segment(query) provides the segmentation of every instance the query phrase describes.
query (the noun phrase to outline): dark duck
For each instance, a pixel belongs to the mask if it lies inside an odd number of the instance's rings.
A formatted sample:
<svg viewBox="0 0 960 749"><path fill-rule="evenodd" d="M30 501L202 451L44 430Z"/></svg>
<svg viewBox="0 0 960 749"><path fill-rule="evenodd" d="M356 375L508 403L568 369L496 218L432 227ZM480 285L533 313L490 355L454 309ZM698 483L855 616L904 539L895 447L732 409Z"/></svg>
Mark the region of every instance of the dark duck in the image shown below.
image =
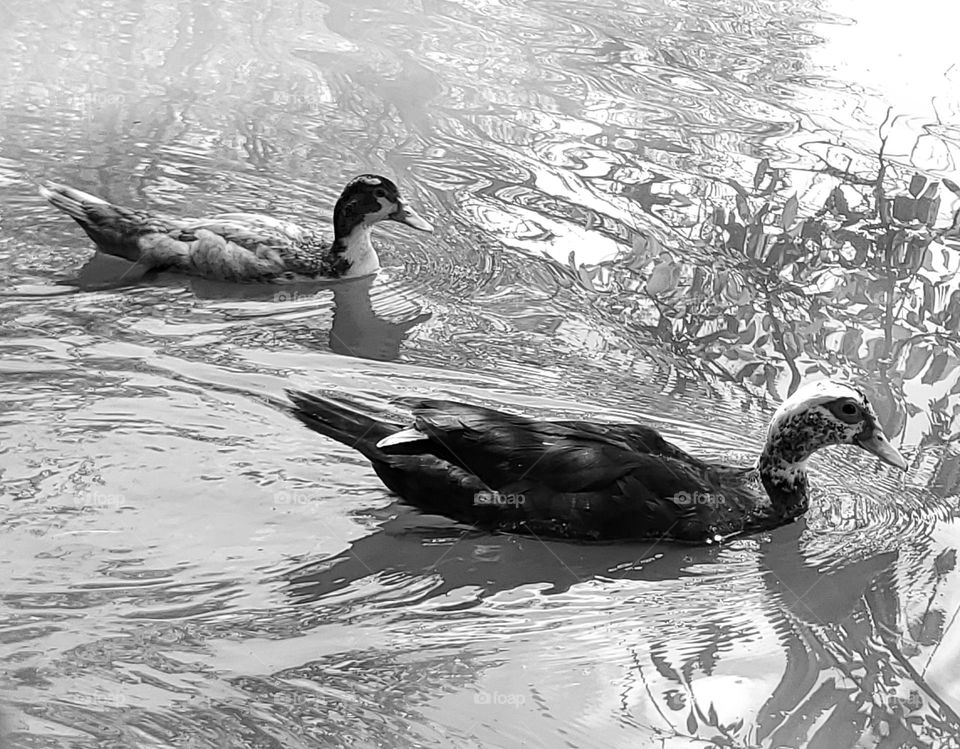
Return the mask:
<svg viewBox="0 0 960 749"><path fill-rule="evenodd" d="M445 400L402 399L396 402L413 411L412 427L371 415L369 407L342 397L320 397L290 390L294 415L311 429L354 448L369 459L382 482L406 502L427 513L436 514L491 530L579 540L662 539L701 544L719 542L737 535L776 528L799 518L809 507L807 460L814 452L828 445L856 445L895 467L906 470L906 461L887 439L866 396L856 388L827 380L804 385L774 413L762 452L753 466L732 466L700 460L666 441L656 430L640 424L534 420L481 407Z"/></svg>
<svg viewBox="0 0 960 749"><path fill-rule="evenodd" d="M369 275L379 269L379 259L370 237L372 226L384 220L395 221L422 231L431 231L433 227L401 199L397 186L387 178L376 175L361 175L348 183L335 206L333 216L333 242L326 241L319 230L261 214L229 213L203 218L179 218L121 207L70 187L47 182L39 191L49 202L76 220L101 251L156 270L171 270L211 279L239 282L298 282Z"/></svg>

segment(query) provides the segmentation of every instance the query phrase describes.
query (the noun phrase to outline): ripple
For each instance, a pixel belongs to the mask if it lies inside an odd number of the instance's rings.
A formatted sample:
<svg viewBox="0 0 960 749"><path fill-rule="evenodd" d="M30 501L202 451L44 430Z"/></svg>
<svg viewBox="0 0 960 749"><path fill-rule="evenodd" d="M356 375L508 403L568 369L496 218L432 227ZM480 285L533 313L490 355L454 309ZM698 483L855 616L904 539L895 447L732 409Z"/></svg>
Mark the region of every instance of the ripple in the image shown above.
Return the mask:
<svg viewBox="0 0 960 749"><path fill-rule="evenodd" d="M702 242L703 215L735 209L728 178L748 185L760 159L785 171L807 208L816 204L822 160L866 175L876 168L871 92L814 61L837 20L818 9L774 2L631 4L566 0L462 0L424 5L333 3L268 7L232 0L214 12L202 4L162 1L147 7L123 0L98 10L37 3L10 16L0 56L9 75L0 87L0 278L0 346L6 386L0 423L4 578L0 656L8 667L2 733L34 745L491 746L628 746L638 741L831 746L876 744L874 729L908 745L916 724L926 743L948 746L954 724L949 637L956 597L957 459L944 383L924 383L915 405L878 394L884 424L906 422L908 406L925 414L904 431L911 471L901 478L853 450L827 449L811 460L813 502L803 522L717 548L691 549L652 544L576 545L477 533L396 504L358 453L303 430L284 410L284 387L345 391L383 405L393 396L440 395L541 417L644 420L698 455L746 462L755 454L790 375L781 354L756 364L751 344L721 344L716 360L701 352L697 338L721 334L749 303L743 255ZM128 205L187 215L226 210L264 211L325 225L343 183L362 170L389 173L438 228L432 235L378 229L385 269L377 278L283 289L243 288L168 275L104 289L130 269L98 266L88 239L36 196L34 179L57 177ZM889 156L949 175L957 139L949 102L937 102L940 120L907 112L892 125ZM668 256L688 285L670 310L644 291L653 265ZM831 326L800 366L840 367L838 349L858 340ZM795 317L824 287L777 291L776 310ZM726 311L687 325L699 309L691 296L717 298ZM925 141L903 150L920 129Z"/></svg>

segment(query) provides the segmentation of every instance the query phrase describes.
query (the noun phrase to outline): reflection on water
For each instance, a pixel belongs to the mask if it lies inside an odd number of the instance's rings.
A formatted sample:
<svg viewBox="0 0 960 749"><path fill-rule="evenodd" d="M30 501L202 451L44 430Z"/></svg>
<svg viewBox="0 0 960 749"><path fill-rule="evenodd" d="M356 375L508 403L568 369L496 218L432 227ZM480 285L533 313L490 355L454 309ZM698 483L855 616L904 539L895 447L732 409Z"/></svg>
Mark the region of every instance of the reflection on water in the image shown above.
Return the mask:
<svg viewBox="0 0 960 749"><path fill-rule="evenodd" d="M373 3L132 2L8 4L1 9L0 154L0 366L5 376L0 468L3 488L0 732L12 746L811 746L957 746L960 583L957 566L960 281L954 215L957 154L958 102L936 55L899 56L894 80L883 44L851 54L845 44L883 21L846 5L788 7L765 0L718 4L438 0L420 6ZM864 382L885 427L912 462L905 477L844 449L818 455L812 468L816 497L804 522L715 549L654 544L576 545L480 534L393 503L360 455L302 429L282 408L284 387L438 395L540 415L647 420L685 447L711 457L758 452L773 403L814 372L846 373ZM32 180L54 177L118 202L188 215L240 209L327 222L341 184L366 170L393 175L437 223L436 235L383 231L385 271L374 279L278 288L237 287L168 275L133 276L124 262L97 256L85 238L35 194ZM898 98L904 80L919 80L934 99Z"/></svg>

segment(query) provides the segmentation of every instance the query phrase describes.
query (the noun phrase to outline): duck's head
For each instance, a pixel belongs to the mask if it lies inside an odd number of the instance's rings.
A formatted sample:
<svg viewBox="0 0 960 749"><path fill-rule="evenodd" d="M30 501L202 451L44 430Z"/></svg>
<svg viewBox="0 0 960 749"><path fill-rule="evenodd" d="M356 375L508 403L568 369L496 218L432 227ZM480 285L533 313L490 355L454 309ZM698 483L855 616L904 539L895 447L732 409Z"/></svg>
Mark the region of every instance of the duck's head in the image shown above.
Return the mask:
<svg viewBox="0 0 960 749"><path fill-rule="evenodd" d="M347 184L334 208L334 222L335 238L344 240L358 228L367 230L379 221L390 220L399 222L421 231L432 231L434 227L401 199L398 188L391 180L378 175L364 174L353 179Z"/></svg>
<svg viewBox="0 0 960 749"><path fill-rule="evenodd" d="M855 444L889 464L906 471L906 460L890 443L883 432L875 412L863 392L851 386L829 380L822 380L803 385L776 410L770 426L767 441L760 463L761 471L780 475L776 478L790 483L803 468L803 464L814 451L829 445Z"/></svg>

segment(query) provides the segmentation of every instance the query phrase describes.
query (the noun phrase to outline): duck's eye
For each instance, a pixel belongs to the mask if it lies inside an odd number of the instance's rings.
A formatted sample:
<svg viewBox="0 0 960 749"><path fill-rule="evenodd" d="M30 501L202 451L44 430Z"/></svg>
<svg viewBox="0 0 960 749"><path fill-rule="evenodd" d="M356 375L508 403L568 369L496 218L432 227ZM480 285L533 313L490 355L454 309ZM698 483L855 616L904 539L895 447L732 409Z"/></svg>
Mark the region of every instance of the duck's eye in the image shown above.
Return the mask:
<svg viewBox="0 0 960 749"><path fill-rule="evenodd" d="M379 198L383 198L386 197L386 192L385 190L381 188L377 188L374 192L374 196L379 199Z"/></svg>
<svg viewBox="0 0 960 749"><path fill-rule="evenodd" d="M835 416L842 421L849 424L857 423L864 418L861 408L856 402L849 400L836 402L830 406L830 409Z"/></svg>

